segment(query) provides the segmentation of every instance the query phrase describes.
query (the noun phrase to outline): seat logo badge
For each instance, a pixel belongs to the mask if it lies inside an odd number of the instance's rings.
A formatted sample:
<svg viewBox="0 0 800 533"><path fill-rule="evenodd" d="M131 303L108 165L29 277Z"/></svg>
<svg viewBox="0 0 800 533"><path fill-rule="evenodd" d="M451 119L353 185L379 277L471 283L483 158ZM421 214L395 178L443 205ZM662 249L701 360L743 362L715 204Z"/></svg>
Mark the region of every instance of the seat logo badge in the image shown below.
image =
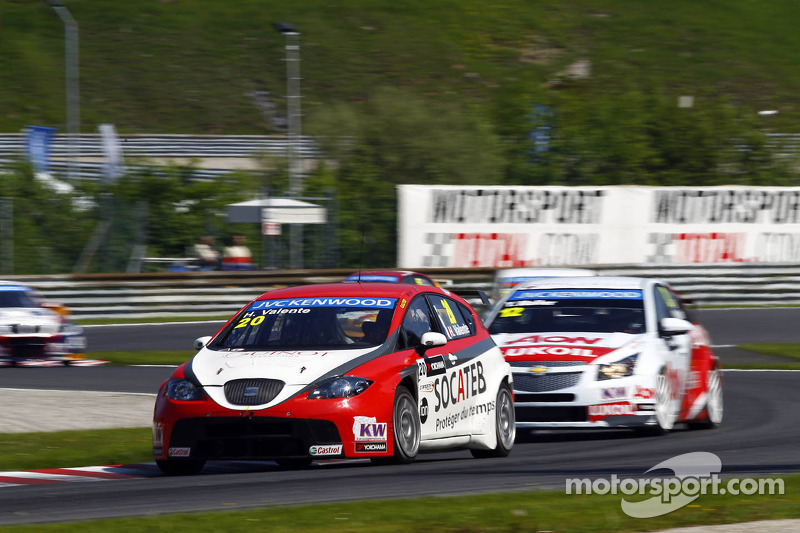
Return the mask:
<svg viewBox="0 0 800 533"><path fill-rule="evenodd" d="M244 397L252 397L256 396L258 392L258 388L256 387L246 387L243 394Z"/></svg>

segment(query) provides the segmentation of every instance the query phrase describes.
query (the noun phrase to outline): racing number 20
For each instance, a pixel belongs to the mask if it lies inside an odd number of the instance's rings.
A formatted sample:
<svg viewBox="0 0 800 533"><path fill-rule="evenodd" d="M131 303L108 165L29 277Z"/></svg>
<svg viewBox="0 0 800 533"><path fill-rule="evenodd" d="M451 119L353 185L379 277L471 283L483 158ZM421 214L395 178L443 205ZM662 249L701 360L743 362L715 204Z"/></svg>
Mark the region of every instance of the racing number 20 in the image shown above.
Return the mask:
<svg viewBox="0 0 800 533"><path fill-rule="evenodd" d="M262 323L264 319L264 315L258 315L260 316L242 318L238 324L233 328L235 329L247 326L248 324L252 326L256 326Z"/></svg>

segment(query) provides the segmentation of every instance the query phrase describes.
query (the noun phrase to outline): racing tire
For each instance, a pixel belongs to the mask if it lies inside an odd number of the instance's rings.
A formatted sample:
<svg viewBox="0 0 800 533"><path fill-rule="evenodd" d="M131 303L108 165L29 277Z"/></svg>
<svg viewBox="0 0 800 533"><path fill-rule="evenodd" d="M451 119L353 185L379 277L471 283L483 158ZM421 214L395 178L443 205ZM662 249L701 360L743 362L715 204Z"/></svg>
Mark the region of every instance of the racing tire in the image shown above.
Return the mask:
<svg viewBox="0 0 800 533"><path fill-rule="evenodd" d="M156 463L159 469L165 474L169 476L188 476L197 474L203 469L206 461L202 459L187 459L175 460L169 459L167 460L157 460Z"/></svg>
<svg viewBox="0 0 800 533"><path fill-rule="evenodd" d="M306 468L310 466L312 462L312 458L288 458L284 459L277 459L276 463L283 469L289 470L302 469Z"/></svg>
<svg viewBox="0 0 800 533"><path fill-rule="evenodd" d="M673 429L677 415L672 408L670 404L672 399L672 387L671 383L667 377L665 370L662 369L656 380L656 391L655 414L656 424L651 426L645 426L637 428L638 432L648 435L657 436L664 435Z"/></svg>
<svg viewBox="0 0 800 533"><path fill-rule="evenodd" d="M488 450L484 449L471 449L470 452L474 458L482 458L503 457L508 456L513 446L516 435L515 410L511 390L507 384L503 383L498 391L495 407L495 428L497 443L496 447Z"/></svg>
<svg viewBox="0 0 800 533"><path fill-rule="evenodd" d="M717 427L721 424L723 417L723 392L721 371L717 368L713 368L708 372L707 381L707 401L705 409L706 418L698 421L689 423L688 425L690 429L712 429Z"/></svg>
<svg viewBox="0 0 800 533"><path fill-rule="evenodd" d="M407 464L414 461L419 450L421 430L421 426L417 402L409 390L403 386L398 386L395 396L393 411L393 434L394 452L392 458L373 458L372 462L378 464Z"/></svg>

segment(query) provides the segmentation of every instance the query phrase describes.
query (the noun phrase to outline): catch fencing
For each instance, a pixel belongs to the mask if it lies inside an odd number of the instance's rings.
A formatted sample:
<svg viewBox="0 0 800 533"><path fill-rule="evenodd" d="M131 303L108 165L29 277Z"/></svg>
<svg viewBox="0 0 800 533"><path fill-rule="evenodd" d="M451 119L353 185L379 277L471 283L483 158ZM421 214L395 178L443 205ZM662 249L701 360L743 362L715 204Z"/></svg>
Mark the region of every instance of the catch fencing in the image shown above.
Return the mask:
<svg viewBox="0 0 800 533"><path fill-rule="evenodd" d="M70 306L74 317L79 319L169 317L222 317L231 315L249 301L265 291L284 286L342 281L353 269L331 270L160 273L32 276L12 276L6 279L35 286L50 300ZM800 266L783 264L758 265L649 266L625 265L595 267L599 274L652 277L667 281L681 294L698 306L759 306L800 305ZM495 269L420 269L454 292L467 295L477 290L490 292L495 274Z"/></svg>

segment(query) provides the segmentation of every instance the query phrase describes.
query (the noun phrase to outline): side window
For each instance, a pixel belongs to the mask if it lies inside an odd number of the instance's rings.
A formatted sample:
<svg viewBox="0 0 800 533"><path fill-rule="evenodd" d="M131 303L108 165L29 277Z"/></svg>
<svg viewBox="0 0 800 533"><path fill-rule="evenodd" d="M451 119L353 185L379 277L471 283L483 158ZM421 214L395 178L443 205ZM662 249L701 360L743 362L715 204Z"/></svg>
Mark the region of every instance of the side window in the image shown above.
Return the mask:
<svg viewBox="0 0 800 533"><path fill-rule="evenodd" d="M457 302L445 297L437 295L429 295L429 300L432 306L442 328L449 339L456 339L466 337L473 334L473 330L465 320Z"/></svg>
<svg viewBox="0 0 800 533"><path fill-rule="evenodd" d="M676 294L673 290L668 288L668 290L676 304L676 312L680 314L674 314L673 316L687 320L695 324L697 321L694 315L694 311L689 307L683 299Z"/></svg>
<svg viewBox="0 0 800 533"><path fill-rule="evenodd" d="M464 321L470 329L470 335L476 335L476 329L474 316L470 310L465 306L461 304L457 304L458 308L461 312Z"/></svg>
<svg viewBox="0 0 800 533"><path fill-rule="evenodd" d="M666 291L665 287L661 286L655 286L654 289L654 299L656 310L656 314L657 320L659 324L663 318L671 317L671 313L669 308L664 298L664 294Z"/></svg>
<svg viewBox="0 0 800 533"><path fill-rule="evenodd" d="M429 331L438 331L433 322L428 305L423 295L420 295L410 303L403 321L402 327L405 338L405 347L408 348L416 347L420 344L422 335Z"/></svg>
<svg viewBox="0 0 800 533"><path fill-rule="evenodd" d="M688 319L686 311L681 305L679 298L668 288L664 286L657 286L657 291L662 298L667 309L667 316L669 317L687 320Z"/></svg>

